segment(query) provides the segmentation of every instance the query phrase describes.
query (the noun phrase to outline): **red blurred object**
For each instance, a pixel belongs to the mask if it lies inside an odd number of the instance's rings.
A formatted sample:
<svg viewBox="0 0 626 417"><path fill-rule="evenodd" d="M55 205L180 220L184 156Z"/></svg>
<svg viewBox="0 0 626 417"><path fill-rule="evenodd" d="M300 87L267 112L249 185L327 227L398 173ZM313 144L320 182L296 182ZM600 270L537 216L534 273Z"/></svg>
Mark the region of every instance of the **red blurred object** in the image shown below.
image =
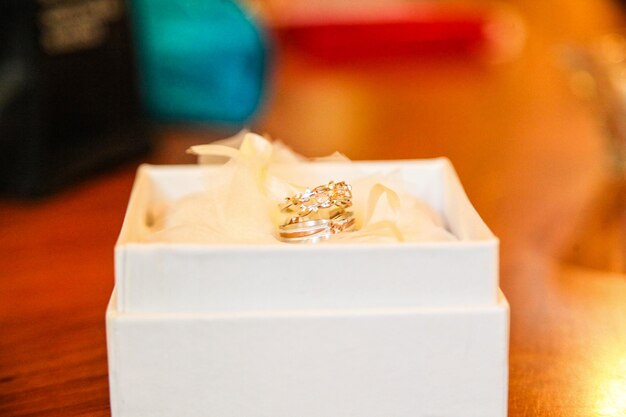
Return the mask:
<svg viewBox="0 0 626 417"><path fill-rule="evenodd" d="M515 43L520 37L522 26L517 16L486 6L464 7L445 5L418 4L407 7L394 6L384 9L359 10L314 12L285 13L273 26L280 38L317 57L332 61L348 61L357 59L380 58L398 56L474 56L492 52L504 43Z"/></svg>

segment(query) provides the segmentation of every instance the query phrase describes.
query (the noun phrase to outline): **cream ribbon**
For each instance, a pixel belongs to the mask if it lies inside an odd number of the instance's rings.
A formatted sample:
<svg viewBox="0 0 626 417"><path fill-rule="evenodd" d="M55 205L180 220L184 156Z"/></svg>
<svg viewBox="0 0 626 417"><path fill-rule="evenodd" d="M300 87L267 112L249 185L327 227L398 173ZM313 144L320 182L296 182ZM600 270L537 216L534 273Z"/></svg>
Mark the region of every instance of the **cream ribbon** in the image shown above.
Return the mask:
<svg viewBox="0 0 626 417"><path fill-rule="evenodd" d="M268 175L268 169L272 155L272 143L258 135L244 132L244 138L239 149L230 146L217 144L196 145L189 148L186 152L201 157L226 157L232 160L237 159L249 164L253 170L259 185L265 195L272 184L278 182L284 183L285 181ZM385 235L390 234L399 241L405 241L404 237L397 223L400 214L401 202L399 195L392 189L380 183L377 183L370 189L365 210L365 216L358 231L336 236L346 239L367 236ZM391 218L377 221L372 223L372 219L384 197L391 211ZM300 188L287 182L291 188Z"/></svg>

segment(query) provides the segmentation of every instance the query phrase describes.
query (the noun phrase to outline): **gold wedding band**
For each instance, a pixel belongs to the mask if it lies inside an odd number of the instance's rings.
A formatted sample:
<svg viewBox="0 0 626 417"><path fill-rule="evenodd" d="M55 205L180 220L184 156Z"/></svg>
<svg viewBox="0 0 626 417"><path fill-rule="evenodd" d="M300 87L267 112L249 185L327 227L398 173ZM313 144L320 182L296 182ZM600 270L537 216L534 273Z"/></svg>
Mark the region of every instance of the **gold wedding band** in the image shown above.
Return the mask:
<svg viewBox="0 0 626 417"><path fill-rule="evenodd" d="M284 239L305 238L320 233L324 233L330 230L331 224L331 220L321 219L317 219L311 220L300 217L296 217L291 219L289 222L279 227L279 237Z"/></svg>
<svg viewBox="0 0 626 417"><path fill-rule="evenodd" d="M291 219L285 224L280 226L278 236L281 241L289 243L315 243L322 240L326 240L333 235L339 233L352 230L354 226L355 222L352 212L344 211L329 219L309 219L305 217L296 217Z"/></svg>

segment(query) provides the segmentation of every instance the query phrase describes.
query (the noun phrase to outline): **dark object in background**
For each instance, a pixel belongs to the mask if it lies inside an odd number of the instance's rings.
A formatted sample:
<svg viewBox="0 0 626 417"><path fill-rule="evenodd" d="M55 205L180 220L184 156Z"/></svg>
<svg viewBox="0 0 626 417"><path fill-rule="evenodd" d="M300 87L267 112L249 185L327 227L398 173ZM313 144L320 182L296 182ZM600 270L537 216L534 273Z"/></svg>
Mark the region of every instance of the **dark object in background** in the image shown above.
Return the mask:
<svg viewBox="0 0 626 417"><path fill-rule="evenodd" d="M149 147L148 138L142 126L137 95L126 11L123 0L0 0L0 193L32 197L44 195L89 173L146 151Z"/></svg>

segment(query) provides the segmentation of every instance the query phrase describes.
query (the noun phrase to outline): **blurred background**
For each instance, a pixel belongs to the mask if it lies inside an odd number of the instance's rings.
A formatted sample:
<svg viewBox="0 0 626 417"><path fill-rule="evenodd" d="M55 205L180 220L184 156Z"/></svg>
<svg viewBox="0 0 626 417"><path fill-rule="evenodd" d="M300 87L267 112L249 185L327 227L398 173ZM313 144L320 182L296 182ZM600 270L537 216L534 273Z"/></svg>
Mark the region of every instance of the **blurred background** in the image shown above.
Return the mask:
<svg viewBox="0 0 626 417"><path fill-rule="evenodd" d="M500 140L512 124L505 121L521 110L515 102L514 88L529 92L517 73L531 70L507 63L518 60L526 42L526 24L522 16L530 6L481 1L411 0L319 1L125 0L49 0L29 1L3 0L1 4L0 143L0 189L7 195L34 197L50 194L102 168L161 149L163 136L194 136L193 142L205 142L248 127L284 140L308 155L341 150L356 158L387 158L395 156L387 141L372 142L366 138L391 137L396 145L406 142L427 142L438 145L420 156L445 154L452 137L479 137L486 142ZM545 29L552 36L548 15L571 12L554 1L543 12ZM487 116L495 125L491 132L471 132ZM575 17L584 21L584 7Z"/></svg>
<svg viewBox="0 0 626 417"><path fill-rule="evenodd" d="M339 151L354 159L385 159L447 156L472 173L465 181L476 181L497 195L504 186L501 175L489 175L524 154L535 152L541 159L560 158L583 147L602 155L593 162L609 178L597 187L605 198L588 211L598 212L572 240L569 256L612 270L626 270L622 216L626 157L626 64L626 42L620 33L625 7L621 1L554 1L347 0L310 2L278 0L45 0L31 1L3 0L0 5L0 195L27 199L47 197L122 163L149 161L165 163L193 162L183 151L187 146L226 137L245 127L283 141L305 156L318 156ZM612 234L611 251L583 247L598 234ZM557 137L551 141L540 140L548 135Z"/></svg>
<svg viewBox="0 0 626 417"><path fill-rule="evenodd" d="M572 73L578 85L566 102L576 106L575 93L592 95L594 72L581 62L602 48L592 45L622 19L619 2L510 2L427 0L356 1L216 0L48 0L28 1L2 0L0 42L0 189L7 195L33 197L48 195L110 165L164 151L171 141L207 142L247 127L287 142L303 154L316 155L341 150L353 158L383 159L397 157L397 148L411 149L412 156L453 155L462 149L473 150L478 164L482 155L495 153L521 129L527 133L530 123L543 123L546 134L553 123L567 123L562 117L547 117L559 104L545 102L552 91ZM525 120L532 113L542 114L544 119ZM600 74L606 73L604 62L597 62ZM172 150L168 157L182 157Z"/></svg>
<svg viewBox="0 0 626 417"><path fill-rule="evenodd" d="M195 163L185 148L230 136L244 127L282 141L304 156L323 156L338 150L352 159L406 159L445 156L451 159L476 209L501 240L502 286L512 305L510 415L626 416L626 124L626 2L618 0L238 0L0 0L0 329L12 335L0 346L0 414L13 415L38 410L46 397L52 410L107 413L106 363L102 314L113 283L112 252L136 169L140 163ZM83 385L94 388L83 401L58 394ZM69 369L74 373L59 389L48 382ZM34 363L35 383L22 378L25 362ZM93 383L79 380L82 373L96 375ZM44 348L54 353L35 360Z"/></svg>

